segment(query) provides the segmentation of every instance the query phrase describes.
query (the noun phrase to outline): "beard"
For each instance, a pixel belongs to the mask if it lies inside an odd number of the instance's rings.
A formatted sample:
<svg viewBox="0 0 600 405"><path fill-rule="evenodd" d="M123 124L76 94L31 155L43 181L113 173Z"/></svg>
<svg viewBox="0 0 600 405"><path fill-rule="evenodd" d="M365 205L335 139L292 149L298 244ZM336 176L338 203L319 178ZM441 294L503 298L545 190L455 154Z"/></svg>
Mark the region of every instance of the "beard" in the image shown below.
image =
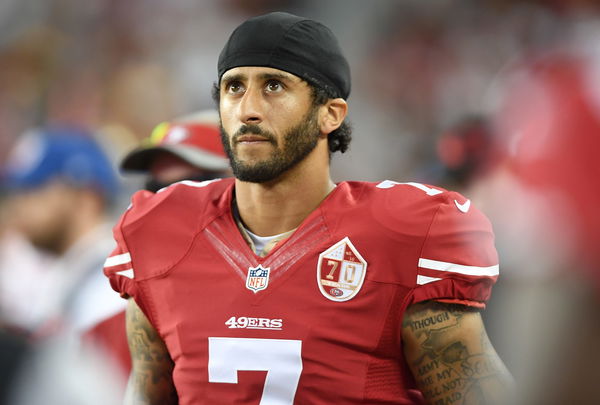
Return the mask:
<svg viewBox="0 0 600 405"><path fill-rule="evenodd" d="M241 181L257 183L263 183L271 181L295 166L307 156L316 147L320 134L317 119L317 109L313 106L297 125L289 129L283 137L283 148L279 148L275 134L260 128L257 124L243 125L231 138L221 125L221 138L225 151L229 158L234 176ZM263 137L275 147L269 158L255 163L246 163L239 159L231 144L236 144L238 137L248 133L259 135Z"/></svg>

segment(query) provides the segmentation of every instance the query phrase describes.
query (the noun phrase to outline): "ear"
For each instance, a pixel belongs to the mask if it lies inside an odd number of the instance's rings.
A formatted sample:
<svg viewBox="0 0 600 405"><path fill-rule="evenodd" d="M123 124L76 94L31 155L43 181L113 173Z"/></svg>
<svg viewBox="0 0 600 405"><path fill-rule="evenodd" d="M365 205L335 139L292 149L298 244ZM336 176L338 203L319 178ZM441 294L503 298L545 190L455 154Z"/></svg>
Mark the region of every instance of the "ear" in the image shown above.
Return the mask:
<svg viewBox="0 0 600 405"><path fill-rule="evenodd" d="M321 134L325 135L330 133L340 127L347 115L348 107L346 101L341 98L336 98L334 99L329 99L321 108L321 113L320 128Z"/></svg>

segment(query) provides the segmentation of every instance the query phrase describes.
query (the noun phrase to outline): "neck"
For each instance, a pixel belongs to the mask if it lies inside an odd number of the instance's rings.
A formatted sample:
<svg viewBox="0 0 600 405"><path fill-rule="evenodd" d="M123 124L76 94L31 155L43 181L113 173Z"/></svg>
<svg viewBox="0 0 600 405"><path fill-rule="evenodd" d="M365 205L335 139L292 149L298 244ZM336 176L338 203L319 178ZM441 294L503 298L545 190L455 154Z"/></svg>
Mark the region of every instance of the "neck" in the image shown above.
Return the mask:
<svg viewBox="0 0 600 405"><path fill-rule="evenodd" d="M329 157L326 149L317 148L296 166L285 173L275 180L267 183L252 183L236 180L235 188L237 205L241 219L249 230L258 236L270 236L280 234L296 228L311 212L315 210L335 186L330 177L329 166Z"/></svg>

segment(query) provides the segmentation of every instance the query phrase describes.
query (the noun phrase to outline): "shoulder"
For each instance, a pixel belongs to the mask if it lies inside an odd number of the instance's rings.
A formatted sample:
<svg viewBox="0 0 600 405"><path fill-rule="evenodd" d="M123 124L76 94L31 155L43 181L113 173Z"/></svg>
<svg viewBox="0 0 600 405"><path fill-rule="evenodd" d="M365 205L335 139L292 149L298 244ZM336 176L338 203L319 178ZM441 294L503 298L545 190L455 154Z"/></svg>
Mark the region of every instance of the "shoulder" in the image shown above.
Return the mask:
<svg viewBox="0 0 600 405"><path fill-rule="evenodd" d="M400 182L389 180L384 180L379 182L365 182L355 181L342 183L348 187L348 192L365 201L371 204L391 205L417 203L424 205L434 205L449 199L451 192L443 188L422 183L414 182Z"/></svg>
<svg viewBox="0 0 600 405"><path fill-rule="evenodd" d="M456 192L446 190L440 187L414 182L398 182L386 180L378 183L364 182L345 182L338 185L340 189L335 199L327 208L327 215L331 218L330 222L342 223L346 226L373 233L379 240L384 239L394 243L400 241L404 244L410 243L421 254L429 255L428 259L474 265L484 266L491 262L497 261L493 244L493 233L491 224L484 214L475 207L471 200ZM473 252L485 252L488 259L480 260L480 256Z"/></svg>
<svg viewBox="0 0 600 405"><path fill-rule="evenodd" d="M459 193L435 186L416 182L399 182L388 180L378 182L346 182L347 194L360 203L369 206L374 216L385 216L390 222L399 219L417 221L431 221L445 217L453 217L457 223L469 219L475 218L489 224L484 215L474 207L471 201Z"/></svg>
<svg viewBox="0 0 600 405"><path fill-rule="evenodd" d="M374 201L385 204L386 212L392 219L400 216L407 217L427 224L425 237L421 250L421 262L444 262L460 264L467 266L496 266L498 260L494 244L494 237L491 223L484 214L475 207L471 200L457 192L451 191L438 187L414 182L400 183L387 180L370 187L374 189L378 189L389 193L386 197L377 196Z"/></svg>
<svg viewBox="0 0 600 405"><path fill-rule="evenodd" d="M364 188L367 195L374 199L378 199L383 201L387 201L393 204L398 203L414 202L422 204L434 205L446 203L457 197L463 199L459 193L437 186L418 182L400 182L389 180L384 180L379 182L349 182L349 184L359 187Z"/></svg>
<svg viewBox="0 0 600 405"><path fill-rule="evenodd" d="M411 286L415 288L413 303L430 299L447 299L453 302L485 302L498 274L498 260L491 223L474 205L471 200L459 193L430 185L412 182L398 182L386 180L378 183L347 183L347 195L360 202L356 217L363 222L362 228L372 233L371 238L388 242L378 244L400 255L401 273L406 274L410 268Z"/></svg>
<svg viewBox="0 0 600 405"><path fill-rule="evenodd" d="M164 218L165 214L169 217L179 217L189 213L190 210L199 213L213 207L217 207L224 193L232 187L233 181L230 179L218 179L202 182L186 181L178 182L160 190L156 193L152 193L144 190L136 192L132 197L131 203L122 217L123 226L140 221L148 221L156 217ZM204 208L200 212L199 208Z"/></svg>
<svg viewBox="0 0 600 405"><path fill-rule="evenodd" d="M134 194L130 205L114 229L114 235L121 253L127 253L131 258L138 280L160 274L171 267L184 256L198 233L215 218L228 210L233 184L231 178L216 181L198 182L185 181L171 185L155 194L147 191L141 191Z"/></svg>

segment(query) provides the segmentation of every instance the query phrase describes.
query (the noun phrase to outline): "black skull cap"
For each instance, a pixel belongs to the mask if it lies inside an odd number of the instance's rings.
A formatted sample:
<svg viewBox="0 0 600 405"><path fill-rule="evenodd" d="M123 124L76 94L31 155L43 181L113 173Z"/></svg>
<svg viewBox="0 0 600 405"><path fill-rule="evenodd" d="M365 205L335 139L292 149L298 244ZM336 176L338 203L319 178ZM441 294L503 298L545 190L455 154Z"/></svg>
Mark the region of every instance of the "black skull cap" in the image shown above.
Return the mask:
<svg viewBox="0 0 600 405"><path fill-rule="evenodd" d="M244 66L258 66L275 68L293 74L314 85L330 90L335 97L348 98L351 90L350 67L342 52L337 39L328 27L316 21L283 12L274 12L248 19L234 30L220 54L218 62L218 80L219 84L224 73L232 68Z"/></svg>

